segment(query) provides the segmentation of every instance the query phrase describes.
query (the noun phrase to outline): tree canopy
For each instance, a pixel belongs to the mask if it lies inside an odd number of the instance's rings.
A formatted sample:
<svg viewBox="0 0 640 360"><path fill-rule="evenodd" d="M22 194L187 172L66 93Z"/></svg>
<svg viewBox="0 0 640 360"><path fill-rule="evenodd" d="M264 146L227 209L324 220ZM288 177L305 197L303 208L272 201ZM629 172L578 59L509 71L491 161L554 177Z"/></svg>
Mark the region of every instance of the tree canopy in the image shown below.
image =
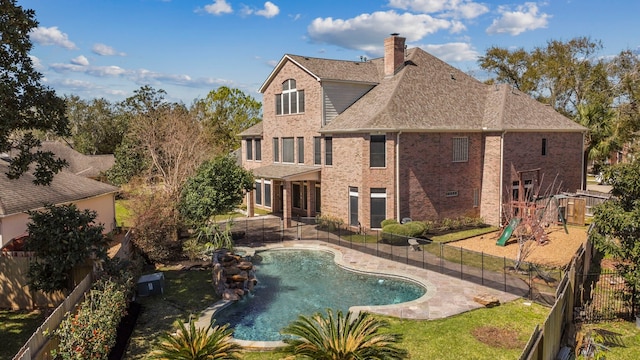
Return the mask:
<svg viewBox="0 0 640 360"><path fill-rule="evenodd" d="M611 256L617 261L616 267L621 273L626 283L631 289L635 289L636 301L640 301L640 240L640 226L640 176L640 159L629 163L618 164L605 169L604 177L608 183L612 185L612 192L613 197L595 208L593 220L593 228L589 235L598 249Z"/></svg>
<svg viewBox="0 0 640 360"><path fill-rule="evenodd" d="M74 149L79 152L88 155L109 154L113 154L120 143L128 127L127 114L120 110L120 107L113 104L107 100L102 98L89 100L80 99L78 96L73 95L65 97L68 118L70 123L70 127L71 137Z"/></svg>
<svg viewBox="0 0 640 360"><path fill-rule="evenodd" d="M65 104L63 99L56 96L55 92L41 83L42 75L36 71L29 54L32 48L29 32L38 25L34 10L26 10L16 4L15 0L0 1L0 95L2 99L0 110L0 152L14 153L7 175L10 178L17 178L29 170L31 164L36 163L34 183L41 185L50 183L54 175L66 165L65 161L55 157L52 152L30 151L41 143L34 134L35 131L50 132L58 136L65 136L69 134L68 121L65 115Z"/></svg>
<svg viewBox="0 0 640 360"><path fill-rule="evenodd" d="M74 204L60 206L46 205L44 211L29 211L30 221L27 226L28 234L26 245L27 251L35 251L36 261L31 262L28 273L29 284L33 289L51 292L58 290L68 289L72 269L91 258L97 261L106 259L106 239L102 232L103 226L94 223L97 213L89 210L78 210Z"/></svg>
<svg viewBox="0 0 640 360"><path fill-rule="evenodd" d="M205 225L211 216L223 214L233 210L243 200L244 192L252 189L254 185L254 179L252 174L238 165L231 156L220 156L214 160L205 162L198 170L196 174L187 181L182 190L178 208L182 216L187 222L200 226Z"/></svg>
<svg viewBox="0 0 640 360"><path fill-rule="evenodd" d="M640 110L637 105L640 94L640 59L631 50L623 51L612 59L598 56L603 47L602 42L585 37L578 37L567 41L549 40L545 46L526 51L521 48L512 50L496 47L490 48L479 60L479 66L495 76L489 82L507 83L544 103L551 105L559 112L588 128L589 132L586 138L586 150L590 160L602 161L607 158L611 152L620 150L627 144L633 142L640 129Z"/></svg>
<svg viewBox="0 0 640 360"><path fill-rule="evenodd" d="M238 89L221 86L217 90L213 90L208 94L206 98L198 101L193 105L193 110L198 118L202 123L207 138L210 144L218 154L228 153L239 148L240 144L237 135L260 121L261 109L261 103Z"/></svg>

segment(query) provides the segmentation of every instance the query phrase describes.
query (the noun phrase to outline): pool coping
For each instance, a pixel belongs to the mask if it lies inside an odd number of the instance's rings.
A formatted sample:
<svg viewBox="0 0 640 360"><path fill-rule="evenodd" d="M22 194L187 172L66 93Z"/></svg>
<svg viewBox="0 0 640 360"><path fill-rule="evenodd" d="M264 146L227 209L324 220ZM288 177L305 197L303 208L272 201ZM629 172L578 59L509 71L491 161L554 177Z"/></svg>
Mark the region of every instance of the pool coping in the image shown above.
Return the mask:
<svg viewBox="0 0 640 360"><path fill-rule="evenodd" d="M420 285L426 289L425 295L412 301L396 304L369 306L352 306L349 310L355 313L364 311L387 316L419 320L431 320L447 317L471 310L483 306L472 299L477 295L491 295L503 302L516 300L519 296L486 287L453 277L424 269L371 255L338 245L319 241L289 241L258 247L239 247L235 249L245 251L248 256L260 251L294 249L327 251L334 254L334 260L337 265L347 270L370 275L377 275L405 280ZM203 311L201 315L196 322L196 326L205 327L209 326L216 312L222 310L233 302L226 300L220 300ZM256 341L234 339L233 341L248 350L270 350L287 345L282 341Z"/></svg>

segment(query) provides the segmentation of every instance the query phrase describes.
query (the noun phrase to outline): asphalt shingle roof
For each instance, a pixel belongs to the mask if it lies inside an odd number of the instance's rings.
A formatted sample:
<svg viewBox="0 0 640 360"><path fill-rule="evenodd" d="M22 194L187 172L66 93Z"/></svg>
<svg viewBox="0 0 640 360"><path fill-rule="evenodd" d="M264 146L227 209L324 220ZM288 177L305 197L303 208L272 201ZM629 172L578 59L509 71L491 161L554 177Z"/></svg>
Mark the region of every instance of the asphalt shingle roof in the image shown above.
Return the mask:
<svg viewBox="0 0 640 360"><path fill-rule="evenodd" d="M50 151L55 154L55 156L66 160L70 164L67 168L68 171L81 176L94 178L98 177L101 173L111 168L115 164L115 159L113 155L85 155L75 150L69 146L63 143L55 141L43 141L41 147L33 150L46 151Z"/></svg>
<svg viewBox="0 0 640 360"><path fill-rule="evenodd" d="M9 166L7 162L0 160L0 216L3 216L40 208L47 204L60 204L120 191L118 188L104 183L80 176L72 174L71 172L64 170L55 175L53 180L49 186L42 186L33 184L34 177L32 173L27 173L17 179L13 180L8 179L6 175Z"/></svg>

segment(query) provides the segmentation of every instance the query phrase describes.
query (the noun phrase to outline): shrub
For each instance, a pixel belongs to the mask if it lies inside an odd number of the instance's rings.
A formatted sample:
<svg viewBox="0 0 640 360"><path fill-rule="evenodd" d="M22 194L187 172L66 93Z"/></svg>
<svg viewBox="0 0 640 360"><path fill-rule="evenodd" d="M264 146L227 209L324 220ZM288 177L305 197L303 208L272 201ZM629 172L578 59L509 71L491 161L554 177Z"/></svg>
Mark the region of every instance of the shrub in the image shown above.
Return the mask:
<svg viewBox="0 0 640 360"><path fill-rule="evenodd" d="M427 229L427 227L425 223L420 221L414 221L404 224L404 226L408 228L410 232L409 236L416 237L423 235L424 233Z"/></svg>
<svg viewBox="0 0 640 360"><path fill-rule="evenodd" d="M393 224L398 224L398 221L396 219L390 218L391 219L386 219L381 222L381 227L383 228L388 225Z"/></svg>
<svg viewBox="0 0 640 360"><path fill-rule="evenodd" d="M406 224L390 224L386 226L382 229L382 239L386 242L392 245L408 245L407 241L408 237L412 237L412 232L411 228L406 226Z"/></svg>
<svg viewBox="0 0 640 360"><path fill-rule="evenodd" d="M128 285L117 282L112 279L104 279L96 282L75 314L68 314L54 333L58 337L60 342L57 349L51 352L54 358L67 360L74 359L107 359L111 348L115 345L118 325L126 310Z"/></svg>
<svg viewBox="0 0 640 360"><path fill-rule="evenodd" d="M339 228L344 224L343 220L335 216L330 215L326 214L328 215L323 215L316 217L316 222L318 225L320 229L324 229L330 231L334 231Z"/></svg>
<svg viewBox="0 0 640 360"><path fill-rule="evenodd" d="M174 211L173 210L171 200L160 192L141 194L132 200L132 204L134 228L132 240L134 244L142 253L145 258L151 262L163 262L174 258L182 253L181 245L178 239L177 225Z"/></svg>

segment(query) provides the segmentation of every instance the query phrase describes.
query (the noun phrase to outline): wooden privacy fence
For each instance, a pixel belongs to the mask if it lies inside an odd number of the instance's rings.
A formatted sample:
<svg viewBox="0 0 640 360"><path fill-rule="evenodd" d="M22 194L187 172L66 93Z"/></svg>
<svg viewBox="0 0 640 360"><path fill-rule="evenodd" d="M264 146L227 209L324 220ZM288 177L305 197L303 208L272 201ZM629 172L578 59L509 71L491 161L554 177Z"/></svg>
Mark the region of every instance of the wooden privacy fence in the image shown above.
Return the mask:
<svg viewBox="0 0 640 360"><path fill-rule="evenodd" d="M592 252L592 246L588 241L585 245L581 246L574 256L567 271L557 289L556 296L556 301L551 310L542 327L536 327L520 357L520 360L539 360L556 359L561 349L563 339L568 335L569 327L574 322L574 314L573 310L580 286L580 281L584 273L588 271L591 260Z"/></svg>
<svg viewBox="0 0 640 360"><path fill-rule="evenodd" d="M33 334L12 360L45 360L52 359L50 352L57 347L58 344L45 335L45 331L52 331L58 327L67 313L75 311L76 304L82 299L84 295L90 288L92 284L92 273L88 273L85 277L74 289L69 295L53 312Z"/></svg>
<svg viewBox="0 0 640 360"><path fill-rule="evenodd" d="M55 306L61 302L66 295L62 292L56 292L52 294L48 294L38 291L32 291L28 285L28 273L29 265L34 259L33 253L21 251L2 251L0 254L0 308L16 310L30 310L36 308L50 308Z"/></svg>

